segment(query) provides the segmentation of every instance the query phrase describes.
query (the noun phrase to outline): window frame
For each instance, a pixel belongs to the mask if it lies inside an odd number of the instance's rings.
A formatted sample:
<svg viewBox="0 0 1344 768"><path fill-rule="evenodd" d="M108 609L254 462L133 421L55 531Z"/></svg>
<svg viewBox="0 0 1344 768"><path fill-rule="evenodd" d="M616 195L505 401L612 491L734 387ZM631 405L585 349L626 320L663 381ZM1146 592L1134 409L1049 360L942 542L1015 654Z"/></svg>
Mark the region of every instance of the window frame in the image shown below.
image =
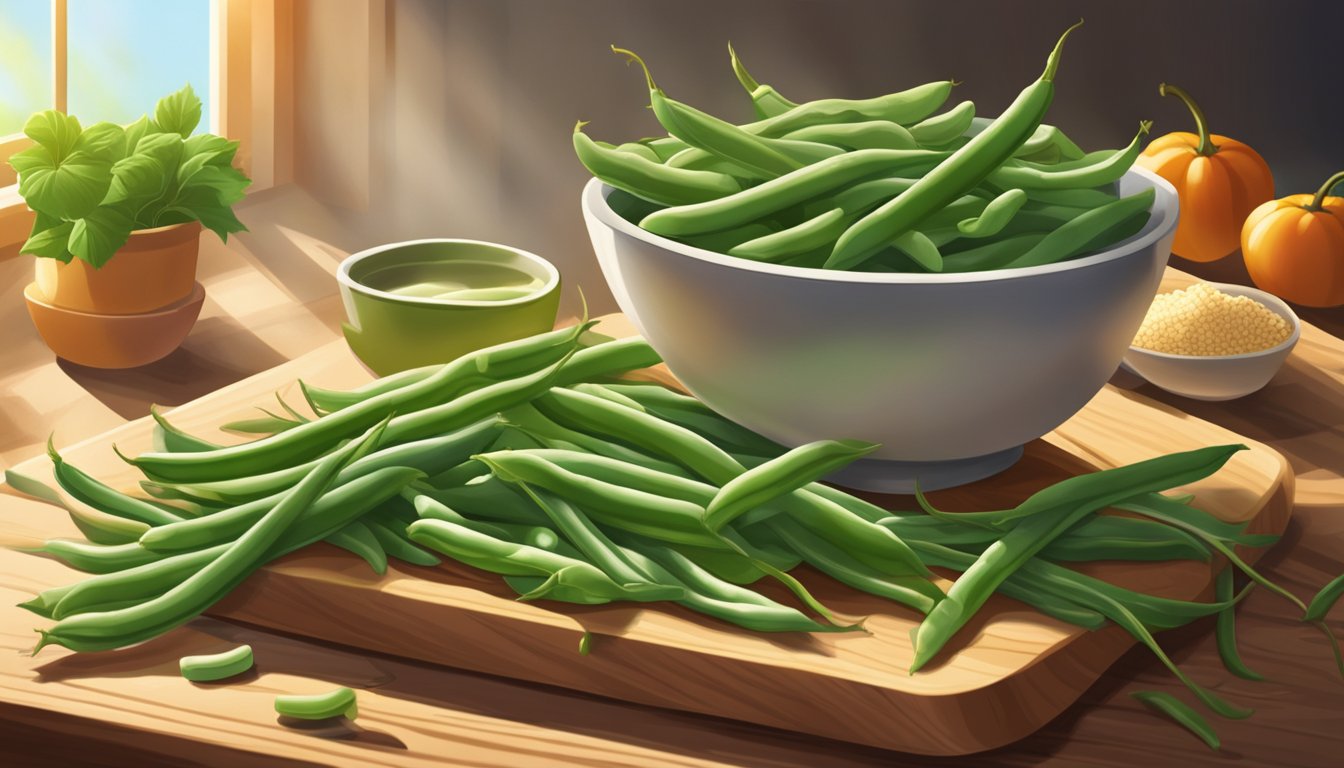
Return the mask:
<svg viewBox="0 0 1344 768"><path fill-rule="evenodd" d="M254 180L248 193L289 182L293 173L287 163L292 133L293 31L293 0L211 0L210 63L211 124L209 131L241 142L235 163ZM0 137L0 250L25 242L35 216L19 196L14 172L5 161L10 155L31 145L28 138L20 134ZM60 110L65 108L66 62L65 19L67 0L51 0L53 11L54 106Z"/></svg>

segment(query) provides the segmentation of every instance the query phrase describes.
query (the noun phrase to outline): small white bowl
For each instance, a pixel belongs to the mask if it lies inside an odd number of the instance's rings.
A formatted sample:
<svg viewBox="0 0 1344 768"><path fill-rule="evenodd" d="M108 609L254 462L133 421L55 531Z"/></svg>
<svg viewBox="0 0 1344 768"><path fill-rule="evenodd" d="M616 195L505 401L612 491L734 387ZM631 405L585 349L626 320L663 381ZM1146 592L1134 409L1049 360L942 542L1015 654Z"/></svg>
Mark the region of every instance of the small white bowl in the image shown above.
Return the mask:
<svg viewBox="0 0 1344 768"><path fill-rule="evenodd" d="M1237 284L1208 283L1226 295L1246 296L1260 303L1289 322L1292 332L1286 340L1271 348L1243 354L1215 356L1191 356L1159 352L1130 345L1123 359L1122 367L1164 390L1192 399L1210 401L1230 400L1248 395L1264 387L1281 367L1300 337L1301 325L1297 316L1283 300L1262 290Z"/></svg>

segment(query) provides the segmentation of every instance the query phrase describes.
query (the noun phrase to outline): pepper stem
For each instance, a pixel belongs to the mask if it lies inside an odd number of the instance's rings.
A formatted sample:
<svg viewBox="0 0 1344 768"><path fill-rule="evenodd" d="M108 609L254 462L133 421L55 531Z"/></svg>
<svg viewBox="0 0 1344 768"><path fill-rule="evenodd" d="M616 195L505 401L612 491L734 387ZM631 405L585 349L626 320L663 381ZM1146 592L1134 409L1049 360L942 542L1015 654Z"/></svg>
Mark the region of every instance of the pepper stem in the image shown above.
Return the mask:
<svg viewBox="0 0 1344 768"><path fill-rule="evenodd" d="M1211 156L1219 150L1212 142L1203 111L1188 93L1180 87L1162 82L1159 87L1160 96L1175 96L1185 104L1192 114L1195 121L1199 140L1197 151L1201 156Z"/></svg>
<svg viewBox="0 0 1344 768"><path fill-rule="evenodd" d="M1059 63L1063 47L1066 40L1074 30L1083 25L1083 20L1081 19L1077 23L1070 27L1062 34L1048 58L1046 67L1040 79L1042 82L1053 82Z"/></svg>
<svg viewBox="0 0 1344 768"><path fill-rule="evenodd" d="M627 64L631 61L638 63L643 70L650 91L654 91L658 89L645 62L636 54L630 50L611 45L611 49L613 52L627 57Z"/></svg>
<svg viewBox="0 0 1344 768"><path fill-rule="evenodd" d="M1344 181L1344 170L1330 177L1319 189L1315 194L1312 200L1305 208L1310 211L1321 211L1325 198L1332 188Z"/></svg>

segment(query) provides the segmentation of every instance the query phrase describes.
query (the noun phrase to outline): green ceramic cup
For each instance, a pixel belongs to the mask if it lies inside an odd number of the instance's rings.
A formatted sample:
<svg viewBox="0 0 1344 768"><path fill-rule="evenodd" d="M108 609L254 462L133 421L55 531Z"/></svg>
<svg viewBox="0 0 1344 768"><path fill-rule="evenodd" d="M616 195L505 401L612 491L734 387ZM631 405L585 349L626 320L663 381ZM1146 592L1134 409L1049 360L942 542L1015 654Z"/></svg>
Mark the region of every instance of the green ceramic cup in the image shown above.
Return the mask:
<svg viewBox="0 0 1344 768"><path fill-rule="evenodd" d="M488 242L454 239L426 239L383 245L350 256L341 263L337 276L348 322L342 324L345 336L353 352L367 367L380 376L427 365L445 363L476 349L550 330L556 321L560 291L560 274L552 264L529 252Z"/></svg>

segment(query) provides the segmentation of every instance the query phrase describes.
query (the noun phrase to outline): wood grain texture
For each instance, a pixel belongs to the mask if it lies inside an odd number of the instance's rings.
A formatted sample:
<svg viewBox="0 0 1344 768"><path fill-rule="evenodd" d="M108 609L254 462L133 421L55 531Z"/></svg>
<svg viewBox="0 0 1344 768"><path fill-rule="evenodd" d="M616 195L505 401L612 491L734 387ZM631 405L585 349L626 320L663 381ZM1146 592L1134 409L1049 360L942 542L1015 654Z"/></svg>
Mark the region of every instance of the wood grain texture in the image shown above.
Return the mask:
<svg viewBox="0 0 1344 768"><path fill-rule="evenodd" d="M1092 634L1041 616L1013 601L997 598L951 644L943 660L916 676L905 673L911 654L908 637L918 615L806 572L804 579L834 610L868 619L869 635L774 637L746 634L676 609L519 604L497 578L460 567L392 569L380 579L346 554L319 545L272 565L212 611L215 615L407 658L580 690L645 704L722 716L864 744L927 754L961 754L995 748L1023 737L1058 715L1133 643L1114 627ZM1022 463L997 478L932 496L937 504L986 508L1013 502L1044 485L1080 471L1127 463L1174 450L1242 440L1241 436L1109 387L1065 426L1030 447ZM1254 442L1215 476L1190 488L1205 509L1227 520L1255 519L1255 530L1280 531L1289 517L1292 477L1280 455ZM321 386L353 386L369 378L340 344L331 346L177 409L170 415L181 427L203 433L290 387L299 376ZM1197 562L1139 566L1096 565L1088 570L1111 580L1157 593L1190 599L1205 592L1212 572ZM130 452L149 448L149 424L142 420L63 450L69 461L114 484L132 485L136 477L110 453L111 442ZM11 544L33 543L68 525L59 510L27 500L0 496L0 526ZM62 566L43 560L37 571L51 576L34 581L31 556L5 552L0 560L0 584L30 591L59 583ZM586 630L597 636L591 657L577 655L578 638ZM43 457L15 468L27 475L50 474ZM909 500L884 500L907 507Z"/></svg>

